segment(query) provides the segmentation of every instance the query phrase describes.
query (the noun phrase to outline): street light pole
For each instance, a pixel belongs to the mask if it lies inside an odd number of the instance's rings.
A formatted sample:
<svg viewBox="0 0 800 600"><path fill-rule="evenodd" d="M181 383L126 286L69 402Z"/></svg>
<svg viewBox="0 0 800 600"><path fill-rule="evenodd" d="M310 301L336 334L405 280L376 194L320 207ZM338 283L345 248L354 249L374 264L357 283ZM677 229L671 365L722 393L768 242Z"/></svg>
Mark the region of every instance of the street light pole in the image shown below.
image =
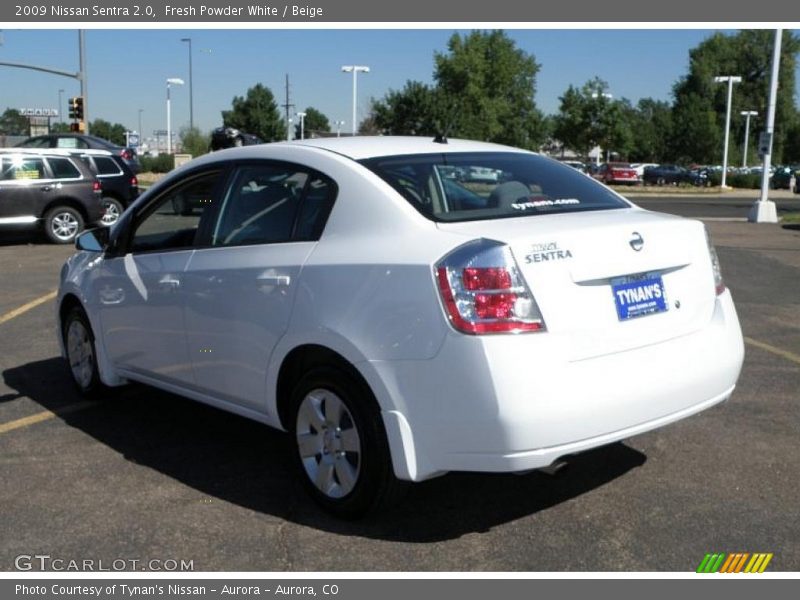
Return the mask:
<svg viewBox="0 0 800 600"><path fill-rule="evenodd" d="M774 40L771 75L766 127L766 131L762 134L763 138L759 143L760 151L763 155L763 165L760 197L751 208L748 218L748 222L765 223L778 223L776 202L768 200L769 184L776 107L781 53L782 29L776 29Z"/></svg>
<svg viewBox="0 0 800 600"><path fill-rule="evenodd" d="M138 112L138 132L141 138L142 139L143 139L142 118L142 112L145 110L139 107Z"/></svg>
<svg viewBox="0 0 800 600"><path fill-rule="evenodd" d="M337 130L337 138L340 137L341 133L341 125L342 127L345 123L345 121L343 120L338 120L337 122L336 120Z"/></svg>
<svg viewBox="0 0 800 600"><path fill-rule="evenodd" d="M728 158L729 136L731 114L732 94L733 84L742 82L742 77L738 76L716 76L713 80L717 83L727 82L728 86L727 93L727 104L724 141L723 160L723 165L721 183L721 188L726 188L726 181Z"/></svg>
<svg viewBox="0 0 800 600"><path fill-rule="evenodd" d="M171 95L170 93L171 85L183 85L184 81L179 78L169 78L166 80L167 88L166 104L167 112L167 154L172 154L172 142L171 119Z"/></svg>
<svg viewBox="0 0 800 600"><path fill-rule="evenodd" d="M190 130L193 130L193 77L192 54L192 40L189 36L189 38L181 38L181 42L188 42L189 54L189 91L190 99L189 97L190 105Z"/></svg>
<svg viewBox="0 0 800 600"><path fill-rule="evenodd" d="M750 118L759 114L755 111L741 111L740 114L746 117L746 124L744 141L743 156L743 162L742 164L743 168L747 168L747 158L749 139L749 134Z"/></svg>
<svg viewBox="0 0 800 600"><path fill-rule="evenodd" d="M59 117L59 122L63 124L64 122L64 115L62 111L62 101L63 93L66 91L63 89L59 89L58 92L58 105Z"/></svg>
<svg viewBox="0 0 800 600"><path fill-rule="evenodd" d="M300 118L300 139L303 140L304 138L304 121L307 113L303 112L299 112L295 114Z"/></svg>
<svg viewBox="0 0 800 600"><path fill-rule="evenodd" d="M353 74L353 80L352 123L352 134L354 137L357 133L357 76L358 72L369 73L371 69L367 66L355 65L341 66L342 72L351 73Z"/></svg>

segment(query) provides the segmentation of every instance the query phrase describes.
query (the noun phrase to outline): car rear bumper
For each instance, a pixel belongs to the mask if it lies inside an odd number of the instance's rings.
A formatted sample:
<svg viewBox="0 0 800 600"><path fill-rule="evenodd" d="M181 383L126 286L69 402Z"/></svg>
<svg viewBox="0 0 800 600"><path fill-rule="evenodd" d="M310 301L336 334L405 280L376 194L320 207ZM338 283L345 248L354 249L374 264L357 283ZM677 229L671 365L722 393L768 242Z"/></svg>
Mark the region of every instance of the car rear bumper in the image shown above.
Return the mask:
<svg viewBox="0 0 800 600"><path fill-rule="evenodd" d="M713 318L702 330L661 343L589 359L569 362L564 348L544 333L515 336L450 336L437 357L430 361L385 361L372 363L383 385L378 392L397 476L417 481L448 471L514 472L544 467L561 457L645 432L692 415L727 399L734 390L745 352L739 323L728 291L718 297Z"/></svg>

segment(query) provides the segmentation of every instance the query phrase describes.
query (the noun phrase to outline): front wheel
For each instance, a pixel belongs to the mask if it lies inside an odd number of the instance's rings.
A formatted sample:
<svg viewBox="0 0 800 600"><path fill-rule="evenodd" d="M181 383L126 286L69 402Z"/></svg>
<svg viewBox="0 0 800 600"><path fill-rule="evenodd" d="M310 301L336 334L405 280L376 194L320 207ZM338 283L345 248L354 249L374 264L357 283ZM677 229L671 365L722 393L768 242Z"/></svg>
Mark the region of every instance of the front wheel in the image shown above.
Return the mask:
<svg viewBox="0 0 800 600"><path fill-rule="evenodd" d="M62 334L71 376L75 385L83 395L92 396L103 388L98 370L94 336L88 318L83 310L78 307L73 307L68 313L62 324Z"/></svg>
<svg viewBox="0 0 800 600"><path fill-rule="evenodd" d="M71 243L84 228L84 221L80 212L73 208L68 206L58 206L49 210L44 217L44 221L45 233L50 241L59 244L66 244Z"/></svg>
<svg viewBox="0 0 800 600"><path fill-rule="evenodd" d="M316 502L331 513L343 518L358 518L395 498L402 485L394 475L386 435L377 402L367 387L352 375L336 368L320 367L310 371L300 380L292 395L293 434L295 439L296 463L305 487Z"/></svg>

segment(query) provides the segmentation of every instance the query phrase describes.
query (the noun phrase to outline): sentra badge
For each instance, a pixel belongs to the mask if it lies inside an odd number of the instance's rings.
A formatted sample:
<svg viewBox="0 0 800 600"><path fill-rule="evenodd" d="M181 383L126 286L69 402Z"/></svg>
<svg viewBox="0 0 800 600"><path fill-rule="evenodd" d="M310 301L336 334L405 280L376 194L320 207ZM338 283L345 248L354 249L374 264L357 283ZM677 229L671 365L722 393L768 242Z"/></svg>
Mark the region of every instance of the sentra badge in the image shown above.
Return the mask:
<svg viewBox="0 0 800 600"><path fill-rule="evenodd" d="M544 262L572 258L573 256L569 249L560 249L557 242L549 242L545 243L537 243L532 245L530 252L524 257L527 264Z"/></svg>

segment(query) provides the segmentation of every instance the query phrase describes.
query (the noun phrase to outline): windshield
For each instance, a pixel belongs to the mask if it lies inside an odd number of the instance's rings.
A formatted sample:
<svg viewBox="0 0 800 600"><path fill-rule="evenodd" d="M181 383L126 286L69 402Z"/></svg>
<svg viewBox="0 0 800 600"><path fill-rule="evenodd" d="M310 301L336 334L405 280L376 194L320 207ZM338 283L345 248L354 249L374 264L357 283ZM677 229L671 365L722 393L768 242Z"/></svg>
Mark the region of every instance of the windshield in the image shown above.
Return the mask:
<svg viewBox="0 0 800 600"><path fill-rule="evenodd" d="M547 158L531 154L492 152L458 153L381 157L362 161L363 164L385 180L425 216L436 221L465 221L568 212L625 208L630 206L599 183L570 167Z"/></svg>

